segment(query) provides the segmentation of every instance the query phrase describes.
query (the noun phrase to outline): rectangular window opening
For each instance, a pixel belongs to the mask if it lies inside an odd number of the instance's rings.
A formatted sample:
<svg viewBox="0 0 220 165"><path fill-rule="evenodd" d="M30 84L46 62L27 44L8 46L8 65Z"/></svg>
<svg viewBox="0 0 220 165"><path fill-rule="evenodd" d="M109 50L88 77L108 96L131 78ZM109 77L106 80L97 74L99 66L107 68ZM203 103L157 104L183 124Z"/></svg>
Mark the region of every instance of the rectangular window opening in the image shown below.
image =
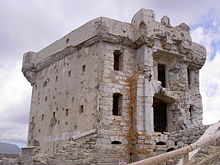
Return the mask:
<svg viewBox="0 0 220 165"><path fill-rule="evenodd" d="M189 87L191 86L191 71L188 67L187 72L187 79Z"/></svg>
<svg viewBox="0 0 220 165"><path fill-rule="evenodd" d="M84 106L82 104L80 107L80 114L84 112Z"/></svg>
<svg viewBox="0 0 220 165"><path fill-rule="evenodd" d="M114 70L121 71L122 69L122 53L120 51L116 50L113 52L114 58Z"/></svg>
<svg viewBox="0 0 220 165"><path fill-rule="evenodd" d="M68 76L71 77L71 71L68 71Z"/></svg>
<svg viewBox="0 0 220 165"><path fill-rule="evenodd" d="M154 120L154 131L157 132L162 132L162 133L167 131L167 104L162 101L155 98L153 100L153 104Z"/></svg>
<svg viewBox="0 0 220 165"><path fill-rule="evenodd" d="M113 96L113 115L117 116L121 116L122 101L122 94L118 93L114 93Z"/></svg>
<svg viewBox="0 0 220 165"><path fill-rule="evenodd" d="M66 109L65 112L65 116L68 116L68 109Z"/></svg>
<svg viewBox="0 0 220 165"><path fill-rule="evenodd" d="M161 64L158 64L158 80L162 82L161 83L162 87L166 87L166 69L165 65Z"/></svg>
<svg viewBox="0 0 220 165"><path fill-rule="evenodd" d="M44 118L44 114L42 114L42 117L41 119L43 122Z"/></svg>
<svg viewBox="0 0 220 165"><path fill-rule="evenodd" d="M82 71L85 72L86 66L87 65L83 65L82 67Z"/></svg>
<svg viewBox="0 0 220 165"><path fill-rule="evenodd" d="M32 121L30 122L34 122L34 117L32 117Z"/></svg>
<svg viewBox="0 0 220 165"><path fill-rule="evenodd" d="M190 119L191 121L193 118L194 109L193 105L190 105L189 111Z"/></svg>

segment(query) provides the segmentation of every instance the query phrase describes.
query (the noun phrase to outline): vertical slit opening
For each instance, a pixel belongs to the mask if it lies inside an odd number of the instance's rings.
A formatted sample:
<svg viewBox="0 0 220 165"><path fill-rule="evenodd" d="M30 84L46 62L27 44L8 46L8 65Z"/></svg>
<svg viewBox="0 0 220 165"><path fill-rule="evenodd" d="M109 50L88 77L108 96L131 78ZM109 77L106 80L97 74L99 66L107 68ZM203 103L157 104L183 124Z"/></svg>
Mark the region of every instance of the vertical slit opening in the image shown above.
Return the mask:
<svg viewBox="0 0 220 165"><path fill-rule="evenodd" d="M44 114L42 114L42 117L41 119L43 122L44 118Z"/></svg>
<svg viewBox="0 0 220 165"><path fill-rule="evenodd" d="M190 105L189 111L190 117L191 122L193 118L193 113L194 109L193 105Z"/></svg>
<svg viewBox="0 0 220 165"><path fill-rule="evenodd" d="M84 64L82 67L82 71L85 72L86 66Z"/></svg>
<svg viewBox="0 0 220 165"><path fill-rule="evenodd" d="M66 109L65 112L65 116L68 116L68 109Z"/></svg>
<svg viewBox="0 0 220 165"><path fill-rule="evenodd" d="M188 85L190 88L192 83L191 80L191 71L188 67L187 69L187 77Z"/></svg>
<svg viewBox="0 0 220 165"><path fill-rule="evenodd" d="M84 112L84 106L82 104L80 107L80 114Z"/></svg>
<svg viewBox="0 0 220 165"><path fill-rule="evenodd" d="M161 64L158 64L158 80L162 82L161 83L162 87L166 87L166 69L165 65Z"/></svg>

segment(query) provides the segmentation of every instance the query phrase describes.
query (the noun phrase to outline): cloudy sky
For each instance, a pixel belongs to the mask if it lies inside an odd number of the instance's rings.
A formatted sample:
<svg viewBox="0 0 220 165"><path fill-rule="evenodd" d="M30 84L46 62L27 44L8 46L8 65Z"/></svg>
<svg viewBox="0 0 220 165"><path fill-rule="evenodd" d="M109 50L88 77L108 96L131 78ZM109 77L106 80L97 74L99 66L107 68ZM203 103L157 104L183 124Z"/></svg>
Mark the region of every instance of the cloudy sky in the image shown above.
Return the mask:
<svg viewBox="0 0 220 165"><path fill-rule="evenodd" d="M220 40L220 1L216 0L183 0L185 1L174 0L80 0L0 0L0 93L0 141L4 141L18 144L20 146L24 146L26 142L28 117L30 105L31 91L31 87L21 73L21 65L23 52L31 51L38 51L81 25L92 19L100 16L104 16L123 21L129 22L134 14L141 8L149 8L155 10L158 22L163 15L168 15L171 20L171 24L175 26L183 22L187 23L191 28L191 32L193 40L206 46L208 56L205 64L200 73L200 89L203 97L204 115L204 124L210 124L220 120Z"/></svg>

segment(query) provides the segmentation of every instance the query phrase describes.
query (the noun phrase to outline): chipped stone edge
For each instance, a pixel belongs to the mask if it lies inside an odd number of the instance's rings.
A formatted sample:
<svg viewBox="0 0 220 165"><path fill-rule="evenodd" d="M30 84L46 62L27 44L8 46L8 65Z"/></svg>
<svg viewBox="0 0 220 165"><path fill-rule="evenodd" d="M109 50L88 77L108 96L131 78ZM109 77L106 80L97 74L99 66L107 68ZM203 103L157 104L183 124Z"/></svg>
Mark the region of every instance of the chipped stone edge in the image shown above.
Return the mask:
<svg viewBox="0 0 220 165"><path fill-rule="evenodd" d="M82 133L78 135L72 136L70 139L70 141L76 140L81 138L92 134L97 133L97 129L92 129L94 130L90 130Z"/></svg>

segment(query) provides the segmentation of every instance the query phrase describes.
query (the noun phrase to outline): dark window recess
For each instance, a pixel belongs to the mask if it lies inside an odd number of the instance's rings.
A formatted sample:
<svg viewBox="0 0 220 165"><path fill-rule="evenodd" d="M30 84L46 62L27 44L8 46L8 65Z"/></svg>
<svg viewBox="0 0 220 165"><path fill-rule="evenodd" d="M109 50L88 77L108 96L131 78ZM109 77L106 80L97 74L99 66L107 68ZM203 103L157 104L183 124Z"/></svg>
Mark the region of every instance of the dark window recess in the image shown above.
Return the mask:
<svg viewBox="0 0 220 165"><path fill-rule="evenodd" d="M56 83L58 80L58 76L56 76Z"/></svg>
<svg viewBox="0 0 220 165"><path fill-rule="evenodd" d="M163 132L167 131L167 104L159 100L154 98L153 103L154 120L154 131L157 132Z"/></svg>
<svg viewBox="0 0 220 165"><path fill-rule="evenodd" d="M47 85L47 81L44 81L43 86L44 87L48 86Z"/></svg>
<svg viewBox="0 0 220 165"><path fill-rule="evenodd" d="M65 112L65 116L68 116L68 109L66 109Z"/></svg>
<svg viewBox="0 0 220 165"><path fill-rule="evenodd" d="M187 76L188 84L190 87L191 83L191 72L189 68L187 70Z"/></svg>
<svg viewBox="0 0 220 165"><path fill-rule="evenodd" d="M191 104L189 109L190 117L191 121L193 118L193 111L194 109L192 105Z"/></svg>
<svg viewBox="0 0 220 165"><path fill-rule="evenodd" d="M68 71L68 76L71 77L71 71Z"/></svg>
<svg viewBox="0 0 220 165"><path fill-rule="evenodd" d="M42 117L41 119L43 122L44 118L44 114L42 114Z"/></svg>
<svg viewBox="0 0 220 165"><path fill-rule="evenodd" d="M121 144L121 142L119 141L112 141L111 144Z"/></svg>
<svg viewBox="0 0 220 165"><path fill-rule="evenodd" d="M121 116L122 101L122 94L118 93L114 93L113 96L113 115L117 116Z"/></svg>
<svg viewBox="0 0 220 165"><path fill-rule="evenodd" d="M66 95L68 98L69 93L70 92L66 91Z"/></svg>
<svg viewBox="0 0 220 165"><path fill-rule="evenodd" d="M55 118L55 112L53 112L53 118Z"/></svg>
<svg viewBox="0 0 220 165"><path fill-rule="evenodd" d="M160 141L155 144L157 145L166 145L166 143L161 141Z"/></svg>
<svg viewBox="0 0 220 165"><path fill-rule="evenodd" d="M130 163L134 162L133 155L133 153L129 153L129 163Z"/></svg>
<svg viewBox="0 0 220 165"><path fill-rule="evenodd" d="M68 44L70 40L68 37L66 40L66 44Z"/></svg>
<svg viewBox="0 0 220 165"><path fill-rule="evenodd" d="M158 65L158 80L162 82L161 83L162 87L166 87L166 72L165 65L159 64Z"/></svg>
<svg viewBox="0 0 220 165"><path fill-rule="evenodd" d="M32 117L32 121L30 122L34 122L34 117Z"/></svg>
<svg viewBox="0 0 220 165"><path fill-rule="evenodd" d="M82 67L82 71L85 72L86 66L84 64Z"/></svg>
<svg viewBox="0 0 220 165"><path fill-rule="evenodd" d="M114 70L116 70L121 71L122 69L122 53L120 51L116 50L113 52L114 58Z"/></svg>
<svg viewBox="0 0 220 165"><path fill-rule="evenodd" d="M84 106L82 104L80 107L80 111L79 112L80 114L84 112Z"/></svg>
<svg viewBox="0 0 220 165"><path fill-rule="evenodd" d="M170 148L165 152L170 152L176 150L174 148Z"/></svg>

